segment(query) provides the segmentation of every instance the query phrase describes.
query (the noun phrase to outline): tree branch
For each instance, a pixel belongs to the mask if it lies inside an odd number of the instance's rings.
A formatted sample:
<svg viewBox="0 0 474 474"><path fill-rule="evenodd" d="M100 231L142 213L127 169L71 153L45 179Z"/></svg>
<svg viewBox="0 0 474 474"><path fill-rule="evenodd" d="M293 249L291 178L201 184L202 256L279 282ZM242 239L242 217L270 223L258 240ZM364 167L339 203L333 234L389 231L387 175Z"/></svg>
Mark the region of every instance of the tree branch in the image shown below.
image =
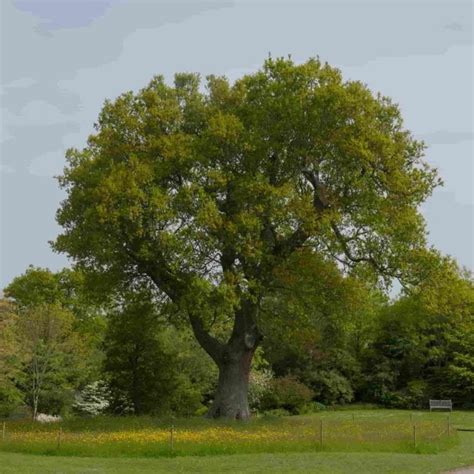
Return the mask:
<svg viewBox="0 0 474 474"><path fill-rule="evenodd" d="M221 343L206 330L203 323L202 319L197 315L188 310L189 320L195 336L201 346L218 365L221 364L224 345Z"/></svg>
<svg viewBox="0 0 474 474"><path fill-rule="evenodd" d="M174 274L169 268L164 259L161 255L156 255L156 261L152 263L139 257L137 253L127 247L126 252L138 267L140 271L148 275L158 288L162 291L179 307L182 299L186 294L187 288L184 276ZM188 308L184 308L187 314L194 334L200 344L217 364L221 358L223 345L206 330L203 322L199 315L193 312Z"/></svg>

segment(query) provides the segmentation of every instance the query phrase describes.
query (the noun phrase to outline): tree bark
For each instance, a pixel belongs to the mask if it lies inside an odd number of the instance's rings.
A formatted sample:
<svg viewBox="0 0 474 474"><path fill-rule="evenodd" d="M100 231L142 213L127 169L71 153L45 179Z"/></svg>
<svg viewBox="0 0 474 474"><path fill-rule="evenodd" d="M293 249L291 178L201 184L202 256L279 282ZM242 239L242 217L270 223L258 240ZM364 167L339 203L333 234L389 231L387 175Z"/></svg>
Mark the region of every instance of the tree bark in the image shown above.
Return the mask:
<svg viewBox="0 0 474 474"><path fill-rule="evenodd" d="M250 411L248 403L248 391L250 370L254 353L262 338L256 323L257 305L249 299L243 299L240 306L235 315L233 331L227 343L221 347L218 357L213 357L219 368L219 375L218 384L213 404L206 416L213 418L222 418L240 420L247 420L250 416Z"/></svg>
<svg viewBox="0 0 474 474"><path fill-rule="evenodd" d="M240 307L236 310L232 333L227 343L220 342L206 329L199 315L192 312L188 312L189 319L195 336L201 346L215 362L219 369L218 383L213 403L207 414L207 418L222 418L238 420L247 420L250 416L250 411L248 403L248 389L251 364L255 351L262 338L256 323L257 306L255 302L248 299L242 299Z"/></svg>
<svg viewBox="0 0 474 474"><path fill-rule="evenodd" d="M33 412L32 417L34 422L35 421L37 420L38 410L38 398L35 394L33 397Z"/></svg>
<svg viewBox="0 0 474 474"><path fill-rule="evenodd" d="M237 420L246 420L250 418L250 411L248 403L248 390L250 369L252 360L255 350L254 348L241 350L233 348L232 345L226 345L222 361L218 363L219 369L219 375L218 384L213 403L207 414L208 418L221 418Z"/></svg>

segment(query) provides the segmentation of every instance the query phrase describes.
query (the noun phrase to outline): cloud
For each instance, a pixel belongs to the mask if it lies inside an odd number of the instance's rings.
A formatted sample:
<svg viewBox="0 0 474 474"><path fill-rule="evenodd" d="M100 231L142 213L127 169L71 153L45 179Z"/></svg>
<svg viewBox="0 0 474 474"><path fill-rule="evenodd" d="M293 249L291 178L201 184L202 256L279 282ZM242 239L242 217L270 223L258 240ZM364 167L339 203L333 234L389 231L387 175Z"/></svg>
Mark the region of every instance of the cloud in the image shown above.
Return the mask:
<svg viewBox="0 0 474 474"><path fill-rule="evenodd" d="M426 134L421 137L428 143L433 145L438 144L456 144L465 141L472 141L474 138L474 134L472 131L464 132L460 131L438 130L438 131Z"/></svg>
<svg viewBox="0 0 474 474"><path fill-rule="evenodd" d="M81 108L80 97L73 93L60 88L57 81L52 81L44 82L36 81L33 83L24 83L23 87L3 87L2 107L12 114L20 114L22 109L32 102L39 101L45 102L55 107L63 114L69 114L75 112Z"/></svg>
<svg viewBox="0 0 474 474"><path fill-rule="evenodd" d="M46 153L34 158L31 162L28 167L28 171L32 174L38 176L54 177L62 173L65 163L64 156L66 151L61 149L55 152L50 152Z"/></svg>
<svg viewBox="0 0 474 474"><path fill-rule="evenodd" d="M408 127L420 136L429 138L428 160L439 167L446 181L446 188L461 206L471 202L469 174L473 141L465 141L467 130L472 129L472 24L470 3L421 1L413 2L396 2L385 0L357 2L299 1L117 1L107 0L81 1L81 10L75 10L78 0L63 1L64 6L52 8L53 0L1 0L2 107L5 126L1 154L4 180L2 192L10 204L7 213L2 207L2 225L11 258L5 260L9 275L23 271L23 263L48 264L51 254L46 244L38 244L36 239L52 238L57 230L53 215L59 201L56 183L49 176L59 173L64 163L64 149L70 146L84 146L105 98L113 98L125 90L138 90L159 72L169 80L176 71L225 74L234 79L259 67L270 52L275 56L291 54L297 62L316 55L342 68L345 76L360 79L399 102ZM31 232L30 222L43 227L40 233ZM21 214L25 223L21 228L14 220ZM24 245L33 250L21 254ZM21 243L15 235L23 233ZM16 173L4 174L7 169Z"/></svg>
<svg viewBox="0 0 474 474"><path fill-rule="evenodd" d="M474 156L474 141L460 141L460 142L449 144L438 144L429 146L426 152L426 160L433 166L437 168L444 182L443 191L451 193L459 204L474 205L474 192L472 184L474 173L474 165L472 157Z"/></svg>
<svg viewBox="0 0 474 474"><path fill-rule="evenodd" d="M45 21L41 26L46 29L53 30L63 28L73 28L86 26L96 19L104 15L109 8L115 3L117 3L122 0L61 0L61 1L16 0L15 5L21 11L29 12L35 16Z"/></svg>
<svg viewBox="0 0 474 474"><path fill-rule="evenodd" d="M460 203L457 199L454 193L440 190L435 192L431 198L427 201L423 207L423 213L427 219L429 234L429 242L444 253L453 256L461 265L474 268L474 248L472 244L474 241L474 205Z"/></svg>
<svg viewBox="0 0 474 474"><path fill-rule="evenodd" d="M84 129L81 138L86 139L106 94L101 90L97 97L95 84L85 85L78 90L65 90L59 85L61 81L74 77L81 69L96 68L105 63L113 61L122 51L124 39L138 28L157 28L168 23L175 23L210 10L228 7L230 2L153 2L149 1L131 2L109 2L111 7L87 27L56 30L48 36L42 35L38 29L41 25L40 12L53 14L52 2L26 1L21 4L27 12L19 10L11 0L2 0L1 35L2 78L5 84L2 90L2 102L5 133L8 138L3 138L2 157L16 168L23 167L35 156L56 150L63 141L65 135ZM107 77L109 90L117 84L122 85L120 78ZM149 46L139 53L145 65L143 53L150 50ZM80 2L85 10L89 9L85 2ZM100 78L96 77L93 82L100 83ZM90 97L95 99L91 108ZM84 104L90 108L84 111Z"/></svg>
<svg viewBox="0 0 474 474"><path fill-rule="evenodd" d="M121 2L108 9L107 13L99 18L87 27L58 30L45 37L38 32L41 21L33 15L19 11L11 0L2 0L3 13L2 18L2 60L4 80L8 82L23 77L41 78L43 82L71 77L80 68L97 66L113 60L120 55L124 38L138 29L155 29L167 24L183 21L191 16L201 14L207 11L224 8L231 5L228 1L216 2L165 2L157 1ZM153 52L150 46L144 51Z"/></svg>
<svg viewBox="0 0 474 474"><path fill-rule="evenodd" d="M6 126L15 126L20 128L24 126L38 125L42 126L63 123L70 121L70 116L64 114L55 106L43 100L33 100L23 107L18 115L9 113L8 110L4 113L3 119Z"/></svg>
<svg viewBox="0 0 474 474"><path fill-rule="evenodd" d="M36 157L49 152L57 150L64 147L63 141L66 134L71 134L79 130L79 125L73 122L69 122L50 125L31 125L10 127L11 137L1 144L1 155L3 164L11 167L21 173L27 172L27 169L31 161Z"/></svg>
<svg viewBox="0 0 474 474"><path fill-rule="evenodd" d="M10 174L15 172L14 168L11 167L11 166L0 163L0 174Z"/></svg>
<svg viewBox="0 0 474 474"><path fill-rule="evenodd" d="M462 31L466 29L466 27L462 24L458 22L455 21L444 25L444 29L454 31Z"/></svg>
<svg viewBox="0 0 474 474"><path fill-rule="evenodd" d="M169 23L176 24L190 17L230 6L230 1L185 2L137 1L119 2L102 11L81 0L81 11L59 5L57 1L26 0L20 5L11 0L1 0L0 31L0 52L2 71L1 99L2 103L2 121L10 120L3 124L1 156L1 222L2 234L1 251L2 271L1 280L4 285L30 263L56 268L65 264L65 257L52 254L47 241L57 235L58 228L54 221L54 214L63 195L50 175L59 172L64 161L64 147L82 144L90 131L105 94L98 98L93 83L88 90L68 91L58 86L58 81L74 78L79 70L86 68L96 68L120 56L125 38L137 29L155 29ZM151 58L156 45L151 44L138 53L146 65L148 54ZM82 97L97 97L91 111L83 109L92 102L83 103ZM119 77L108 77L109 86L120 83ZM159 46L173 49L172 43Z"/></svg>
<svg viewBox="0 0 474 474"><path fill-rule="evenodd" d="M413 55L381 58L362 65L349 67L340 65L345 77L363 81L372 89L390 97L400 106L406 127L422 138L441 130L449 130L457 134L472 129L472 59L473 55L472 44L450 46L443 54L433 55Z"/></svg>
<svg viewBox="0 0 474 474"><path fill-rule="evenodd" d="M12 81L9 83L4 85L3 87L7 89L22 89L30 87L36 83L37 83L37 81L33 79L28 77L23 77L25 78L20 78Z"/></svg>
<svg viewBox="0 0 474 474"><path fill-rule="evenodd" d="M59 228L55 222L55 212L64 196L63 192L59 189L55 180L51 178L34 176L26 173L14 173L7 176L2 176L0 189L2 206L1 215L0 279L2 287L27 268L29 264L47 267L56 270L68 264L65 255L58 255L52 252L47 241L54 239L59 232Z"/></svg>

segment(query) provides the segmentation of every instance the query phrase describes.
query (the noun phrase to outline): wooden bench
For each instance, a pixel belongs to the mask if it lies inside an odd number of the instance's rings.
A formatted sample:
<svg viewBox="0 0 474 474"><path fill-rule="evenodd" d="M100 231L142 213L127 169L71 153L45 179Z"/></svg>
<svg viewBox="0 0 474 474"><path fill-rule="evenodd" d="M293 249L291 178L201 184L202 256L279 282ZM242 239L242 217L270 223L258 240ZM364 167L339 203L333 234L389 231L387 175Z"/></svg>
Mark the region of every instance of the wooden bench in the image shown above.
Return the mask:
<svg viewBox="0 0 474 474"><path fill-rule="evenodd" d="M452 412L452 401L450 400L429 400L430 412L434 409L448 409Z"/></svg>

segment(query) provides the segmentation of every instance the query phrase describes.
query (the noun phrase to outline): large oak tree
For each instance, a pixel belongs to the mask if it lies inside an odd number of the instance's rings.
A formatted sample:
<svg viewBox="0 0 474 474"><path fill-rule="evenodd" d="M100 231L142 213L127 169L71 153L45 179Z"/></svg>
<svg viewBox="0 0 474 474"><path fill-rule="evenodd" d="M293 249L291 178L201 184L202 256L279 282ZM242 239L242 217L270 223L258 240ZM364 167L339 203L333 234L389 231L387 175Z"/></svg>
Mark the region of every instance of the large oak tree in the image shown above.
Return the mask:
<svg viewBox="0 0 474 474"><path fill-rule="evenodd" d="M262 303L281 283L279 275L288 262L301 263L311 251L348 269L355 266L384 278L407 277L407 259L425 246L424 222L417 209L437 183L436 173L422 161L423 147L403 126L399 110L388 98L372 94L363 83L343 80L339 71L313 59L299 66L287 59L267 59L262 69L231 84L224 77L209 76L201 89L197 74L176 74L173 87L157 76L139 93L127 92L112 102L106 101L85 149L68 151L68 166L59 181L68 194L56 217L64 230L54 244L56 250L68 253L84 270L132 285L150 282L187 317L198 341L220 368L218 386L209 416L244 419L249 416L247 398L248 376L252 358L262 337L261 326Z"/></svg>

